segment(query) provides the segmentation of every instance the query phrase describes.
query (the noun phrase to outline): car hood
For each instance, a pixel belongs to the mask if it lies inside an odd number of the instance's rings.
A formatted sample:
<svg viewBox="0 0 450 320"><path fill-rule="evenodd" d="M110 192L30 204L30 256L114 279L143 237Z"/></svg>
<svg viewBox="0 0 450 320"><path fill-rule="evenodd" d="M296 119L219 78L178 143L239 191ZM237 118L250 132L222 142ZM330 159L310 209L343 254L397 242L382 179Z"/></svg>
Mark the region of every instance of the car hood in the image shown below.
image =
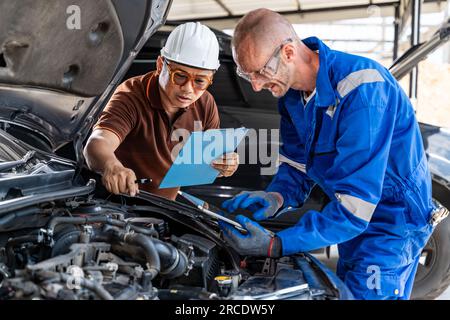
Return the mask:
<svg viewBox="0 0 450 320"><path fill-rule="evenodd" d="M83 140L88 133L113 91L129 67L137 53L147 40L165 21L172 0L135 0L131 1L111 0L92 1L88 0L21 0L0 2L0 121L12 123L37 131L46 136L54 151L70 141Z"/></svg>

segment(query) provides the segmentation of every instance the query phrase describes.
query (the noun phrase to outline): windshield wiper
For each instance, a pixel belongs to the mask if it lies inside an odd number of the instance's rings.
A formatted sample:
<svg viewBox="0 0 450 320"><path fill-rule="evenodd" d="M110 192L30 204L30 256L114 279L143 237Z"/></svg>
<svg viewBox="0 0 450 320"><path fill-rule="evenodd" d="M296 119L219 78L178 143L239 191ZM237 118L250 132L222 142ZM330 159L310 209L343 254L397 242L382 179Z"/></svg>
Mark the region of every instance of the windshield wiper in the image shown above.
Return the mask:
<svg viewBox="0 0 450 320"><path fill-rule="evenodd" d="M7 171L22 165L25 165L28 161L34 157L35 153L35 151L28 151L22 159L14 161L11 161L0 163L0 172L2 172Z"/></svg>

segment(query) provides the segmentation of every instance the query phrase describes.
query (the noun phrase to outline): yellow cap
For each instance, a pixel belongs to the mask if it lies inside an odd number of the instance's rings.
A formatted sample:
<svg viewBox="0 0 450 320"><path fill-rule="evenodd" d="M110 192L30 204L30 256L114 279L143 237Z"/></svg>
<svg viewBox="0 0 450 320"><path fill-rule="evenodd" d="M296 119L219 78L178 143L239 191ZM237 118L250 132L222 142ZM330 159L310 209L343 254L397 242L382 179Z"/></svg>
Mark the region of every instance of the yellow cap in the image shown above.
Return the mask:
<svg viewBox="0 0 450 320"><path fill-rule="evenodd" d="M232 278L231 276L223 275L221 276L217 276L213 279L216 279L214 280L222 284L232 283L230 282L232 282Z"/></svg>

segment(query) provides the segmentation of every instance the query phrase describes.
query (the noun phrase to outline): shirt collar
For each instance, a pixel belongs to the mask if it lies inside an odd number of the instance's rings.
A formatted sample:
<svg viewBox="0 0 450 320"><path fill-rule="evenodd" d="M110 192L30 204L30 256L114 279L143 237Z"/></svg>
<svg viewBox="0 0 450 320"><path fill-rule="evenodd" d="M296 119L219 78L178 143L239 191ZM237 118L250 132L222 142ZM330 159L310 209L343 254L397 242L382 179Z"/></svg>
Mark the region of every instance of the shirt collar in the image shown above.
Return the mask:
<svg viewBox="0 0 450 320"><path fill-rule="evenodd" d="M313 91L308 97L305 92L302 92L305 106L306 108L306 106L309 102L314 96L316 93L316 89L315 87Z"/></svg>
<svg viewBox="0 0 450 320"><path fill-rule="evenodd" d="M331 75L330 64L334 58L334 55L328 46L325 45L321 40L316 37L310 37L302 40L302 42L310 49L314 51L319 51L319 63L320 63L316 81L316 88L315 105L320 106L327 107L331 105L335 105L337 98L330 80Z"/></svg>
<svg viewBox="0 0 450 320"><path fill-rule="evenodd" d="M150 78L148 81L146 88L146 95L148 99L152 108L165 110L164 109L162 105L159 89L158 74L157 76L156 72L151 72Z"/></svg>

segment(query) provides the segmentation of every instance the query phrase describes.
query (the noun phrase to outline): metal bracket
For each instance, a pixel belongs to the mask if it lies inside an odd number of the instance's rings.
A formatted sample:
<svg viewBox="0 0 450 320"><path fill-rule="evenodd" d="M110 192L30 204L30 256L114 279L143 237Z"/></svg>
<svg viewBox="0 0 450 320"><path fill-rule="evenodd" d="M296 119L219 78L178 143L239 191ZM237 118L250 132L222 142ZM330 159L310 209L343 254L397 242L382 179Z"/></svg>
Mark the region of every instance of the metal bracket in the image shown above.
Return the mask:
<svg viewBox="0 0 450 320"><path fill-rule="evenodd" d="M449 214L449 210L436 201L437 207L432 213L430 219L430 224L434 227L435 227L446 218L447 218Z"/></svg>
<svg viewBox="0 0 450 320"><path fill-rule="evenodd" d="M271 258L266 258L262 271L262 274L267 275L272 275L275 273L275 269L276 265L275 260Z"/></svg>

